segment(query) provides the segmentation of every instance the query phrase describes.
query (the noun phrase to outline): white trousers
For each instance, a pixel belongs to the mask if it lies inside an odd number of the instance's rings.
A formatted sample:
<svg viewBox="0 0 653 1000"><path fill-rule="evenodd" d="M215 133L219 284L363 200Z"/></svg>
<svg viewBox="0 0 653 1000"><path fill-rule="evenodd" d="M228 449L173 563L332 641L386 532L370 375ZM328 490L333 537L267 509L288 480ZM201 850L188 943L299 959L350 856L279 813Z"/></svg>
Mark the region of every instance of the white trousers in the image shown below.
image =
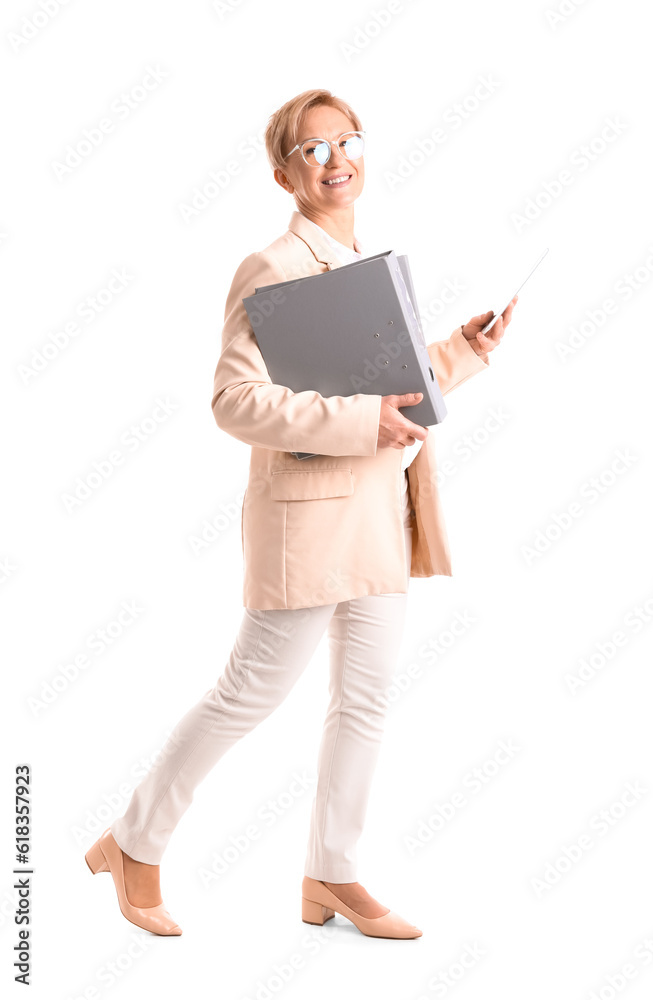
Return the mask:
<svg viewBox="0 0 653 1000"><path fill-rule="evenodd" d="M322 635L328 627L330 661L329 700L318 757L317 786L313 801L304 874L316 879L337 882L357 881L357 843L363 828L367 805L385 722L385 694L394 673L404 625L407 593L368 595L334 604L298 609L244 610L240 628L224 671L215 685L182 717L163 749L161 763L135 788L125 814L111 823L111 832L122 850L137 861L157 865L177 824L191 802L195 788L234 743L257 726L284 700L311 659ZM409 584L412 527L406 500L403 508Z"/></svg>

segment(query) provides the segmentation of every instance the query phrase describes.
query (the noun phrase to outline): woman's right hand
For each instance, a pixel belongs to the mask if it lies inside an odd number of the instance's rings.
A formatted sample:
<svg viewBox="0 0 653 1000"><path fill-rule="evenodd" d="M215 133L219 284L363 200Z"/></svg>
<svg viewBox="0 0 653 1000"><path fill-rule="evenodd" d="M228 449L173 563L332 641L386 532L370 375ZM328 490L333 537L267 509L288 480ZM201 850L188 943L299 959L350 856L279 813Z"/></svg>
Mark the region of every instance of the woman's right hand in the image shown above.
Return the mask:
<svg viewBox="0 0 653 1000"><path fill-rule="evenodd" d="M377 443L377 449L385 447L401 448L414 444L417 439L424 441L428 433L428 428L412 422L398 412L398 408L418 404L422 398L422 393L410 393L408 394L383 396L380 409L379 428Z"/></svg>

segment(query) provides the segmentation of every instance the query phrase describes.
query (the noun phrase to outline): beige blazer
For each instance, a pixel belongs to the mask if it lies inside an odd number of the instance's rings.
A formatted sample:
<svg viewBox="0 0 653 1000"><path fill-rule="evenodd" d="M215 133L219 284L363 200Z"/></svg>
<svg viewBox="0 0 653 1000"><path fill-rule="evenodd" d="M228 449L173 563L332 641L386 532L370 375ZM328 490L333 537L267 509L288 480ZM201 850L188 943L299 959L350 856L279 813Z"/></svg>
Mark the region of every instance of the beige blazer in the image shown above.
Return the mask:
<svg viewBox="0 0 653 1000"><path fill-rule="evenodd" d="M238 266L227 297L220 355L215 372L212 409L218 427L252 447L241 518L241 534L244 562L243 605L252 609L292 609L335 603L368 594L406 592L408 579L401 507L400 473L403 449L377 448L381 394L322 397L317 391L292 392L289 388L272 383L242 301L260 286L322 272L340 266L321 236L299 212L293 211L287 232L261 251L250 254ZM411 576L452 575L449 546L436 480L436 428L432 428L408 469L409 497L413 519ZM427 345L433 368L443 395L489 365L477 355L458 327L448 339ZM299 461L290 451L316 452L316 457Z"/></svg>

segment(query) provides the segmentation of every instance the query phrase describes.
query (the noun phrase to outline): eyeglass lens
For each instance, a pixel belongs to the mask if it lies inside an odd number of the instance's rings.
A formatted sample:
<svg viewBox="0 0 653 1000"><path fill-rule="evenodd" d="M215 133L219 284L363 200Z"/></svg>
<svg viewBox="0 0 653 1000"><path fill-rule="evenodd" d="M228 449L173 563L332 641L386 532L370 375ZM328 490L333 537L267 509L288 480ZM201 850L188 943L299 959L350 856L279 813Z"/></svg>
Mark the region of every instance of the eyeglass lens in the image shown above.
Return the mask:
<svg viewBox="0 0 653 1000"><path fill-rule="evenodd" d="M331 144L323 140L310 140L302 146L302 154L307 163L314 166L324 165L329 160L331 153ZM345 133L340 139L339 148L342 155L351 160L356 159L362 155L364 148L364 138L359 133Z"/></svg>

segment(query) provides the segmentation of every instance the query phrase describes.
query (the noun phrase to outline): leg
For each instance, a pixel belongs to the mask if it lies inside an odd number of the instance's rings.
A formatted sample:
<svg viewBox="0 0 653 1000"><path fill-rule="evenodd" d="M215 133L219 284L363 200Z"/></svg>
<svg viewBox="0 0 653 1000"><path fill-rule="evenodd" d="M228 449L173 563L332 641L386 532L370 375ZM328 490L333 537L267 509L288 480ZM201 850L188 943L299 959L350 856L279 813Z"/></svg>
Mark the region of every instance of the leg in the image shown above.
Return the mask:
<svg viewBox="0 0 653 1000"><path fill-rule="evenodd" d="M367 596L339 603L328 625L331 655L330 697L319 754L317 787L312 809L310 834L304 874L314 879L325 881L334 892L334 883L356 884L356 845L363 828L372 779L379 751L385 720L385 704L382 698L394 672L403 631L407 595L399 593ZM409 580L412 528L406 523L405 532ZM364 891L356 890L356 897L372 899ZM380 914L370 912L363 915L375 916Z"/></svg>
<svg viewBox="0 0 653 1000"><path fill-rule="evenodd" d="M125 814L111 823L111 831L120 848L129 858L146 866L157 866L173 831L192 800L194 789L229 748L268 716L285 698L310 660L336 606L332 604L296 610L245 610L239 632L224 672L217 682L180 721L163 749L161 763L147 775L134 791ZM149 905L132 899L133 905Z"/></svg>

